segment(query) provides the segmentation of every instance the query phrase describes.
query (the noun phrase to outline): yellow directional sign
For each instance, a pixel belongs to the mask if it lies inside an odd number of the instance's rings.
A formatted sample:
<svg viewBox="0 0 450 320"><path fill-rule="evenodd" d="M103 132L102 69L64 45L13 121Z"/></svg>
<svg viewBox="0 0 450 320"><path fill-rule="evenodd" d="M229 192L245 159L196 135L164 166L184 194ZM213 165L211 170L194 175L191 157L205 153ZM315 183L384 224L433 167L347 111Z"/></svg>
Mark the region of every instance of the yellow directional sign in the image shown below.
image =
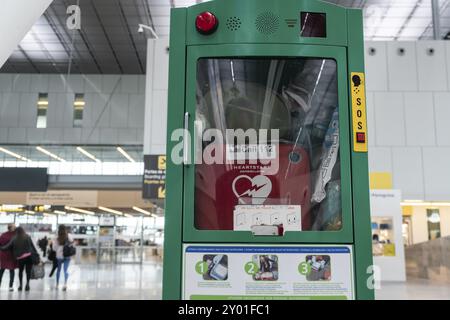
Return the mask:
<svg viewBox="0 0 450 320"><path fill-rule="evenodd" d="M160 155L162 156L158 156L158 169L161 170L165 170L166 168L166 156L164 155Z"/></svg>
<svg viewBox="0 0 450 320"><path fill-rule="evenodd" d="M160 186L158 189L158 198L160 199L164 199L165 197L165 187Z"/></svg>
<svg viewBox="0 0 450 320"><path fill-rule="evenodd" d="M144 155L144 162L143 197L145 199L165 199L165 186L166 164L166 155Z"/></svg>

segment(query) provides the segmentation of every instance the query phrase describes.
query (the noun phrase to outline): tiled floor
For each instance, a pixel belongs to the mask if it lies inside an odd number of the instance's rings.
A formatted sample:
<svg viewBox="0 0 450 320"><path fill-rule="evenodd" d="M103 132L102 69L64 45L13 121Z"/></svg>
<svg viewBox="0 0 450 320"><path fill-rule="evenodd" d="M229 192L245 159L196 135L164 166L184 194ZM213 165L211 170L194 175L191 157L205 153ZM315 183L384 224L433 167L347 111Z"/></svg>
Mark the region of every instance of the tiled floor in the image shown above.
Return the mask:
<svg viewBox="0 0 450 320"><path fill-rule="evenodd" d="M381 283L381 288L376 291L376 299L379 300L450 300L450 284L446 283L438 283L425 280L413 280L411 279L404 283L387 282Z"/></svg>
<svg viewBox="0 0 450 320"><path fill-rule="evenodd" d="M35 300L44 299L57 300L122 299L161 299L161 291L162 265L160 260L142 265L71 265L68 291L55 290L55 276L41 280L31 280L31 292L18 292L16 283L14 292L8 292L7 285L9 274L5 273L2 286L0 290L0 300L15 299L31 299ZM382 300L401 299L450 299L450 284L431 283L423 280L411 280L406 283L382 283L380 289L376 291L376 298ZM47 275L51 267L47 266Z"/></svg>
<svg viewBox="0 0 450 320"><path fill-rule="evenodd" d="M9 278L9 274L5 273L0 294L0 300L12 299L41 300L88 300L93 299L102 300L121 299L119 300L132 299L161 299L161 290L162 266L161 262L155 262L151 263L147 263L142 266L138 265L71 265L69 269L68 291L55 290L55 274L52 279L47 277L50 270L50 265L46 266L46 277L41 280L32 280L30 284L31 288L30 292L17 292L18 280L16 279L15 292L8 292L7 285Z"/></svg>

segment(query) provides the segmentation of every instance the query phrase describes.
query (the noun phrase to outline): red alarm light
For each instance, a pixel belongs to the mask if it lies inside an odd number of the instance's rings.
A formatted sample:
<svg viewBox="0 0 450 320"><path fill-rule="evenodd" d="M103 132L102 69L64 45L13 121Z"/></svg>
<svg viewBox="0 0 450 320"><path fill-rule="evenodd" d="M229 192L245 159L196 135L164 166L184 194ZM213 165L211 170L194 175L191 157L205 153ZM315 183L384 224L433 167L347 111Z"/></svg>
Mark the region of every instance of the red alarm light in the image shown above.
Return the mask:
<svg viewBox="0 0 450 320"><path fill-rule="evenodd" d="M365 133L361 132L358 132L356 133L357 143L364 143L366 142Z"/></svg>
<svg viewBox="0 0 450 320"><path fill-rule="evenodd" d="M207 35L212 33L217 30L218 24L218 20L216 16L212 13L207 11L201 13L197 16L195 24L196 24L196 28L199 33Z"/></svg>

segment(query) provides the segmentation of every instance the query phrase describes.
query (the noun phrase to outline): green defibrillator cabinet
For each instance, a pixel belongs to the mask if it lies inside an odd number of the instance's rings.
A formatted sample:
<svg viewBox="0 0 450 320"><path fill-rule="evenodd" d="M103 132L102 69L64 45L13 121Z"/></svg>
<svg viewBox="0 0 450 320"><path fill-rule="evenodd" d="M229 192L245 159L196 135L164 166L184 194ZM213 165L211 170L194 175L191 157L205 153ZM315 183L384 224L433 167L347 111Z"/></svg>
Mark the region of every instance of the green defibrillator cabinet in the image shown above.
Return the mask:
<svg viewBox="0 0 450 320"><path fill-rule="evenodd" d="M184 8L171 9L166 196L163 290L163 299L374 299L370 222L362 12L315 0L215 0Z"/></svg>

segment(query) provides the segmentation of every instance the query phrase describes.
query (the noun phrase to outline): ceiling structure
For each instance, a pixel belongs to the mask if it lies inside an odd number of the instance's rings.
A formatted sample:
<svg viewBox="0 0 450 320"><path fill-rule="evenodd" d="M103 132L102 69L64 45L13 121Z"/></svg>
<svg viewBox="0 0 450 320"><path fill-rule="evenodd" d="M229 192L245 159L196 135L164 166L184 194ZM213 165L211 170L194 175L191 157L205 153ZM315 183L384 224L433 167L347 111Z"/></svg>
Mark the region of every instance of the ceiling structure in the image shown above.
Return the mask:
<svg viewBox="0 0 450 320"><path fill-rule="evenodd" d="M100 74L144 74L146 69L146 43L151 34L147 31L138 33L138 27L140 23L153 27L159 37L167 37L169 32L170 8L175 7L182 7L205 1L199 0L54 0L50 6L25 37L0 71L10 73L68 73L69 69L71 73ZM365 36L367 40L412 40L431 39L433 34L432 23L431 0L327 0L330 2L344 6L364 9L365 21ZM69 30L66 25L68 6L78 4L81 10L81 30ZM442 37L450 30L450 0L440 0L441 23Z"/></svg>
<svg viewBox="0 0 450 320"><path fill-rule="evenodd" d="M118 163L123 162L127 163L133 161L138 162L142 162L143 156L143 147L141 146L132 145L120 146L121 150L127 154L129 158L128 158L122 153L118 151L116 146L106 145L90 145L79 147L81 146L59 145L42 145L38 146L32 145L0 145L0 161L22 161L17 159L17 155L34 162L59 161L45 153L47 151L52 154L67 162L84 162L95 163L93 161ZM44 152L40 151L36 148L39 147L44 148Z"/></svg>

